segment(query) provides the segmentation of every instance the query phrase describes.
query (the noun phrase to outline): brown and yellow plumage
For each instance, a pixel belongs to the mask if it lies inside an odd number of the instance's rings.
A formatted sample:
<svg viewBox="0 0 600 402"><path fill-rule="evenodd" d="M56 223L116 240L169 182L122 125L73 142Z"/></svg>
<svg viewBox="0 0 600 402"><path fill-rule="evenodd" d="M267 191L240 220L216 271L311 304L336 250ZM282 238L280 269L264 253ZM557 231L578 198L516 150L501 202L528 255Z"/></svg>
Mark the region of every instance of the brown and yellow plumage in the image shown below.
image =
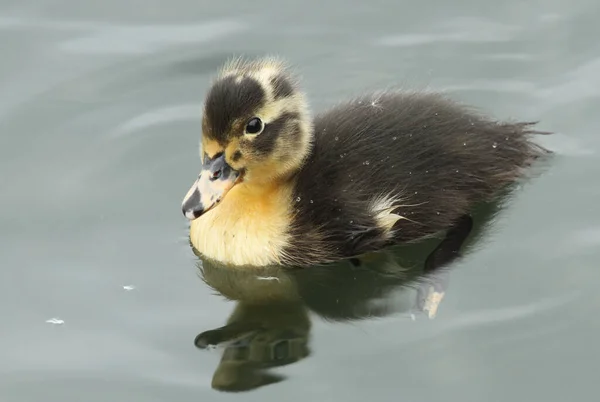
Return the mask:
<svg viewBox="0 0 600 402"><path fill-rule="evenodd" d="M203 162L202 172L184 199L183 212L191 221L190 236L193 246L204 256L232 265L310 265L329 262L362 254L396 243L413 241L446 229L476 203L490 200L502 189L519 178L532 161L548 151L530 141L532 123L506 123L493 121L435 93L378 92L361 96L338 105L312 119L305 97L287 66L276 58L249 60L237 59L227 64L213 83L206 97L202 125L201 157Z"/></svg>

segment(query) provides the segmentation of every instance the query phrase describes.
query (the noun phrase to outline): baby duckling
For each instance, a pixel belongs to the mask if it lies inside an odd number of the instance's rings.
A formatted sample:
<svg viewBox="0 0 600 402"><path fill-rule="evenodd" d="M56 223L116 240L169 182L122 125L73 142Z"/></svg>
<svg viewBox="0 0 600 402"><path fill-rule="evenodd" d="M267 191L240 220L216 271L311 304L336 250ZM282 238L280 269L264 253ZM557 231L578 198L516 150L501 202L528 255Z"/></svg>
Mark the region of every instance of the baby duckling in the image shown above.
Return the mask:
<svg viewBox="0 0 600 402"><path fill-rule="evenodd" d="M435 93L410 93L387 91L367 94L338 105L312 119L305 96L287 65L279 59L266 58L254 60L237 59L226 64L208 92L203 109L201 148L202 170L182 202L183 214L191 220L190 241L202 256L233 266L262 266L275 264L304 266L328 263L376 251L393 244L416 241L447 229L477 203L489 201L508 185L520 178L533 161L549 151L531 141L531 135L543 133L533 129L533 122L496 122Z"/></svg>

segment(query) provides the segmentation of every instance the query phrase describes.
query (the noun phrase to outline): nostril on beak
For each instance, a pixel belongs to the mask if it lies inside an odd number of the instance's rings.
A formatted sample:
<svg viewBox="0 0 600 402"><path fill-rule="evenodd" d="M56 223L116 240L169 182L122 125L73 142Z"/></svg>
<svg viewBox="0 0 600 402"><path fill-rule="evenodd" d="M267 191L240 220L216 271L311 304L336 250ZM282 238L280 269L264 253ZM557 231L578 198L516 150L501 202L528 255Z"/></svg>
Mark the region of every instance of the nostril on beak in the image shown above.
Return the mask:
<svg viewBox="0 0 600 402"><path fill-rule="evenodd" d="M220 178L222 174L222 169L217 169L219 170L214 171L212 175L211 180L216 180Z"/></svg>

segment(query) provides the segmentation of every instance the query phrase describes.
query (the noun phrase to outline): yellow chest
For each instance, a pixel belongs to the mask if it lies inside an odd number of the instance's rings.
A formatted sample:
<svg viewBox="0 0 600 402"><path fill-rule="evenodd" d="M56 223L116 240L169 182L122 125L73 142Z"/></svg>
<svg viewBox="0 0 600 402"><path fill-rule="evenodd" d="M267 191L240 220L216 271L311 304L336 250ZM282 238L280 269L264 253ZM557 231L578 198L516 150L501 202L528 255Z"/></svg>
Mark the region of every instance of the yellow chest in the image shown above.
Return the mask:
<svg viewBox="0 0 600 402"><path fill-rule="evenodd" d="M290 190L286 188L279 188L267 192L255 193L250 191L242 185L233 188L218 206L191 222L190 237L192 244L199 252L205 256L225 264L236 265L248 265L261 266L280 263L283 250L289 240L289 226L291 221L290 206L289 202Z"/></svg>

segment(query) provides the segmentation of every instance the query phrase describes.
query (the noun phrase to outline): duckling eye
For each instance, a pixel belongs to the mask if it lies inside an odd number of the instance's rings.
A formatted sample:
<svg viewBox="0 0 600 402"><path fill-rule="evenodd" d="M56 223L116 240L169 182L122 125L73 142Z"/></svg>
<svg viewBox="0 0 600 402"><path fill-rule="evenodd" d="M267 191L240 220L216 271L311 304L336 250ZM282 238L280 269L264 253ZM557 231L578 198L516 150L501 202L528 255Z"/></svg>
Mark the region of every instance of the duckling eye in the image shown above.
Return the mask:
<svg viewBox="0 0 600 402"><path fill-rule="evenodd" d="M260 118L256 117L253 117L247 124L245 130L247 134L257 135L258 134L263 131L264 125Z"/></svg>

